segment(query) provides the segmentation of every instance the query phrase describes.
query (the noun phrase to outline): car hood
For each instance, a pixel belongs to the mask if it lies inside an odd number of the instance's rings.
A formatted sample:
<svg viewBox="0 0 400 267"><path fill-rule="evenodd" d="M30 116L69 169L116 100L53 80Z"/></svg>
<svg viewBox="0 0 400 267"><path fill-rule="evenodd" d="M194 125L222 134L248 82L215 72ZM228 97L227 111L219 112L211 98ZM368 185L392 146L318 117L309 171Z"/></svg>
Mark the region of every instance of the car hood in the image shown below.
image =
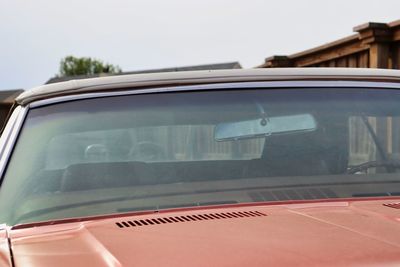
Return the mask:
<svg viewBox="0 0 400 267"><path fill-rule="evenodd" d="M353 202L322 202L295 204L244 206L162 212L149 215L121 216L111 218L59 224L10 228L9 233L15 266L60 266L242 266L400 266L400 212L394 200L378 201L371 201Z"/></svg>

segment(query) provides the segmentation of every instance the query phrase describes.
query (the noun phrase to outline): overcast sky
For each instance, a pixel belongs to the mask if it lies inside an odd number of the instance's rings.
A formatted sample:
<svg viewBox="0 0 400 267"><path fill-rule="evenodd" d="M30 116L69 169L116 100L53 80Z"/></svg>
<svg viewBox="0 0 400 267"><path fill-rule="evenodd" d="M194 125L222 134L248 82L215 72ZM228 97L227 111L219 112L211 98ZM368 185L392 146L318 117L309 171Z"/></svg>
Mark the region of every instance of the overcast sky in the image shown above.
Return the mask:
<svg viewBox="0 0 400 267"><path fill-rule="evenodd" d="M119 66L125 71L235 61L239 61L243 67L249 68L261 64L265 57L277 54L291 54L350 35L354 26L370 21L379 22L389 22L400 19L400 0L338 0L334 1L322 0L280 0L276 1L258 0L158 0L23 0L0 0L0 89L27 88L42 84L57 73L60 59L68 55L94 57Z"/></svg>

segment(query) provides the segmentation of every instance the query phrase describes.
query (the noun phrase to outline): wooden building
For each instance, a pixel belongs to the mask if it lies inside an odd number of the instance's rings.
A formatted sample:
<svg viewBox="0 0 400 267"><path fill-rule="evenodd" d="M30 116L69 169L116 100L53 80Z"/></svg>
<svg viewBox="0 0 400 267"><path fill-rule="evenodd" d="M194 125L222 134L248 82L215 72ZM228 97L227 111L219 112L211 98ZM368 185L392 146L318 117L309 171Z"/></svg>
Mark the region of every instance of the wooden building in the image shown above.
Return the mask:
<svg viewBox="0 0 400 267"><path fill-rule="evenodd" d="M375 23L371 22L354 27L353 30L355 34L324 45L287 56L285 55L277 55L266 58L265 63L259 66L259 68L290 67L343 67L374 68L400 69L400 20L389 23Z"/></svg>

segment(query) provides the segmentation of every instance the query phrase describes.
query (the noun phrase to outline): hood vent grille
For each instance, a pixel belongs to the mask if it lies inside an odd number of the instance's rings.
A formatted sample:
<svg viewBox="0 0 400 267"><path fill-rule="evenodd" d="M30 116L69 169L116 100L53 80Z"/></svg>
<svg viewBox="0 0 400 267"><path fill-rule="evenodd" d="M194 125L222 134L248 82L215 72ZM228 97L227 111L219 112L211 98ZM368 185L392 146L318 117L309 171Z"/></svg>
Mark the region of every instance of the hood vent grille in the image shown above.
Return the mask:
<svg viewBox="0 0 400 267"><path fill-rule="evenodd" d="M397 203L388 203L382 205L392 208L399 209L400 209L400 202L395 202Z"/></svg>
<svg viewBox="0 0 400 267"><path fill-rule="evenodd" d="M253 217L268 216L258 211L243 211L241 212L235 212L215 213L188 215L177 216L154 218L150 219L130 220L118 222L115 223L119 228L123 228L143 226L147 226L163 224L176 223L181 223L199 221L213 220L228 219L242 218L249 217Z"/></svg>

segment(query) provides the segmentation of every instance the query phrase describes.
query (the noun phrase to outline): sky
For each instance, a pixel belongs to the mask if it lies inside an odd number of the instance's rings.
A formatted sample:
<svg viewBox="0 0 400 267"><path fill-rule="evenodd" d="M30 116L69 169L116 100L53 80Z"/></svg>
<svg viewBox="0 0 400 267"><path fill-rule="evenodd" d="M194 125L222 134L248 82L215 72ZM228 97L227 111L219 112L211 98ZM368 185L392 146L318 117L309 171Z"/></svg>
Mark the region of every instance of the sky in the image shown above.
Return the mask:
<svg viewBox="0 0 400 267"><path fill-rule="evenodd" d="M352 34L353 27L370 21L386 23L400 19L400 0L338 0L334 1L322 0L240 0L107 0L0 0L0 90L20 88L27 89L44 83L58 73L60 60L67 55L93 57L121 67L123 71L131 71L158 68L238 61L246 68L251 68L263 63L265 58L274 55L286 55L302 51Z"/></svg>

